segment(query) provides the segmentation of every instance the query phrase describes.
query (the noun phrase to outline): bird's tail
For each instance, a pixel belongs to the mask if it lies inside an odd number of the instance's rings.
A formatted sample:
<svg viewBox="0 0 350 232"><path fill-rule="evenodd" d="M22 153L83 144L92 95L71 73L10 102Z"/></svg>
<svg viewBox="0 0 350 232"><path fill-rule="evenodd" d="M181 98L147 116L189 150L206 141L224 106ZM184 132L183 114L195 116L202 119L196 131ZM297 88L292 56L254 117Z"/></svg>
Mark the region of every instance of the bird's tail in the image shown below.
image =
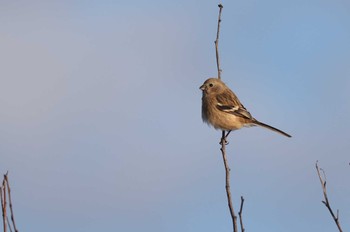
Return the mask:
<svg viewBox="0 0 350 232"><path fill-rule="evenodd" d="M256 121L253 123L259 126L262 126L263 127L279 133L287 137L292 137L292 136L278 129L271 126L258 121Z"/></svg>

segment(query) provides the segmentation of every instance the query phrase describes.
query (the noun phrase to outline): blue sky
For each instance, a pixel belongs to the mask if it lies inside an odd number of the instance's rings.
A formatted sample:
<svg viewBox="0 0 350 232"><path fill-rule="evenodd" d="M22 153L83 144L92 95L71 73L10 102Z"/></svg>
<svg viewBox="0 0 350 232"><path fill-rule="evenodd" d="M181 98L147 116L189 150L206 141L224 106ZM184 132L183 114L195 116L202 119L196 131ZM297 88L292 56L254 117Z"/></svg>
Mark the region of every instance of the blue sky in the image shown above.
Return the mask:
<svg viewBox="0 0 350 232"><path fill-rule="evenodd" d="M15 215L19 229L29 231L141 231L230 231L231 227L224 186L224 173L219 144L220 133L202 123L200 111L201 97L199 87L206 78L216 76L215 52L214 47L218 9L215 1L136 1L0 1L0 173L9 171ZM336 227L327 210L321 202L323 196L314 165L317 159L326 172L329 195L333 208L340 210L340 218L344 231L350 230L350 189L349 124L350 104L350 3L344 0L324 1L265 1L250 0L246 1L224 1L220 47L222 78L235 92L254 117L290 133L294 137L289 139L262 128L250 128L231 133L227 150L231 169L232 193L236 211L242 194L245 198L244 219L246 231L335 231Z"/></svg>

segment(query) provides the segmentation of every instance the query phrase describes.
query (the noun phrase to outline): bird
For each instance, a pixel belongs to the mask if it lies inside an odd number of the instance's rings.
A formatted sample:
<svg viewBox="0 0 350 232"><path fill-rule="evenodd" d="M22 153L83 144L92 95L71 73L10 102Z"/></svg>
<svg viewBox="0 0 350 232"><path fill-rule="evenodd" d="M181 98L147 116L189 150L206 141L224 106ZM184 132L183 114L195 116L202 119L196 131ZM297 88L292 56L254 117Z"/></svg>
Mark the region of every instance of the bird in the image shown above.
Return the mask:
<svg viewBox="0 0 350 232"><path fill-rule="evenodd" d="M261 122L254 118L250 113L243 105L233 91L223 82L217 78L209 78L200 86L200 90L202 90L202 121L212 126L216 129L218 129L229 132L235 130L241 129L243 127L260 126L269 129L287 137L291 137L292 136L283 131L269 125Z"/></svg>

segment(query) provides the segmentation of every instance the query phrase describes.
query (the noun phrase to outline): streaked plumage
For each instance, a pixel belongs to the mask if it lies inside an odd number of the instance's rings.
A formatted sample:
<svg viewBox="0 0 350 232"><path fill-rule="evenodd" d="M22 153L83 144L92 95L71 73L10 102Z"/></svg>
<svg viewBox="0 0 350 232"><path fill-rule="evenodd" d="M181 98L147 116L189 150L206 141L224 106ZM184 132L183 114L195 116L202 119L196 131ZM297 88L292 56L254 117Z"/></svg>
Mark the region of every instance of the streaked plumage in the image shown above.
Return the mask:
<svg viewBox="0 0 350 232"><path fill-rule="evenodd" d="M254 118L252 116L243 105L232 91L220 80L216 78L208 78L200 88L203 92L202 99L202 117L203 121L211 125L216 129L227 130L227 131L241 129L239 128L258 125L269 129L288 137L292 137L290 135L278 129L268 125L260 122Z"/></svg>

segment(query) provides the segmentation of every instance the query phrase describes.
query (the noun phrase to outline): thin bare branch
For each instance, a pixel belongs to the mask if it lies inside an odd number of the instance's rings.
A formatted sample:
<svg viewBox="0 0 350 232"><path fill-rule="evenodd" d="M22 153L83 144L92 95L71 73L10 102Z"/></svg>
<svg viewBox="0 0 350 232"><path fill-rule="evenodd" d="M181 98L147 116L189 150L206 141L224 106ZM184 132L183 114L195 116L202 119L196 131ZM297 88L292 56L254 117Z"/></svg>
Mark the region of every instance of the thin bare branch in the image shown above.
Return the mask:
<svg viewBox="0 0 350 232"><path fill-rule="evenodd" d="M242 232L244 232L245 231L243 223L242 215L244 200L243 196L241 196L241 202L240 209L238 213L240 221L241 231Z"/></svg>
<svg viewBox="0 0 350 232"><path fill-rule="evenodd" d="M221 149L224 164L225 170L226 193L228 202L229 210L231 215L233 226L233 232L238 232L237 219L236 215L235 215L231 197L230 184L230 169L227 161L226 152L227 138L231 131L229 131L226 133L223 129L222 134L222 136L220 141L221 147L220 151ZM219 5L218 3L219 11L217 29L216 39L215 41L216 59L218 75L218 79L221 79L221 73L222 71L220 67L219 46L220 27L221 21L221 17L223 6L221 3Z"/></svg>
<svg viewBox="0 0 350 232"><path fill-rule="evenodd" d="M228 165L226 154L226 149L227 139L226 141L227 136L225 135L225 131L222 131L222 135L220 143L221 145L221 150L225 169L226 177L226 191L228 203L229 208L232 220L233 226L233 230L234 232L238 232L237 225L237 218L234 212L234 209L232 203L230 187L230 169Z"/></svg>
<svg viewBox="0 0 350 232"><path fill-rule="evenodd" d="M220 63L219 50L218 48L219 42L220 26L221 22L221 17L223 6L221 3L219 5L218 3L219 11L218 22L216 38L215 42L216 56L217 67L218 75L218 79L221 79L221 73L222 71L220 67Z"/></svg>
<svg viewBox="0 0 350 232"><path fill-rule="evenodd" d="M3 180L1 188L2 195L1 198L2 211L3 221L3 231L6 232L7 232L7 219L6 221L7 216L6 207L7 209L6 202L6 187L5 180Z"/></svg>
<svg viewBox="0 0 350 232"><path fill-rule="evenodd" d="M8 174L7 172L4 176L4 180L6 181L7 189L8 196L9 202L9 206L11 214L11 219L13 226L15 232L18 232L17 228L15 223L13 210L11 196L11 191L8 178Z"/></svg>
<svg viewBox="0 0 350 232"><path fill-rule="evenodd" d="M10 232L12 232L11 224L8 217L6 216L8 228L9 228Z"/></svg>
<svg viewBox="0 0 350 232"><path fill-rule="evenodd" d="M4 206L3 191L3 185L0 186L0 191L1 205L2 212L3 222L3 227L4 229L6 225L4 220L5 218Z"/></svg>
<svg viewBox="0 0 350 232"><path fill-rule="evenodd" d="M334 214L329 202L327 194L326 181L326 177L325 173L323 169L319 168L318 163L318 161L316 161L316 168L317 172L322 188L324 197L324 201L321 202L327 207L327 208L332 216L332 217L335 222L337 226L339 231L342 232L342 229L340 225L339 218L339 210L337 210L337 215ZM322 171L323 177L322 179L322 176L320 171Z"/></svg>

